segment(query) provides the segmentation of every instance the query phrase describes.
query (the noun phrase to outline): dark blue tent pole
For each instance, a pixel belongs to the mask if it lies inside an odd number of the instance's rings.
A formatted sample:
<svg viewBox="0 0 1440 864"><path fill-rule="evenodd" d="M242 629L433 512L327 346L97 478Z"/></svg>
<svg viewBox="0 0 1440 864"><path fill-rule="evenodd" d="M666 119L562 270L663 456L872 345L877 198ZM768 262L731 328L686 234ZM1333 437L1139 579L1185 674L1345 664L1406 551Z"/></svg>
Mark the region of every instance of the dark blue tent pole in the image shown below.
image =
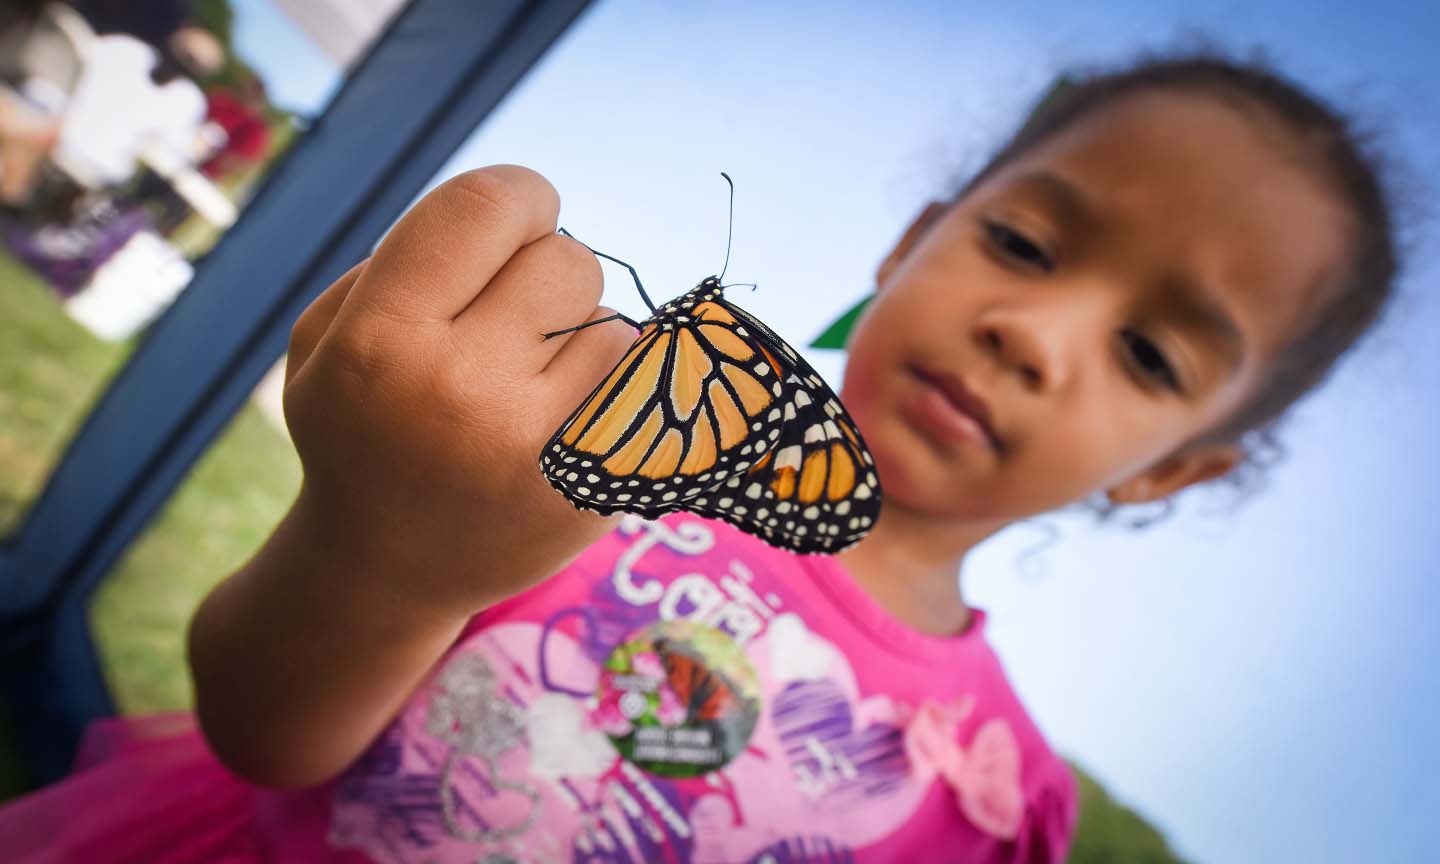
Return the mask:
<svg viewBox="0 0 1440 864"><path fill-rule="evenodd" d="M480 1L468 0L414 0L402 10L351 74L328 108L269 176L238 222L202 261L191 284L153 326L79 430L19 532L0 556L0 630L7 635L1 679L6 705L33 776L41 783L65 773L84 723L114 711L84 622L89 595L284 351L292 322L317 293L367 253L434 173L585 7L588 0Z"/></svg>

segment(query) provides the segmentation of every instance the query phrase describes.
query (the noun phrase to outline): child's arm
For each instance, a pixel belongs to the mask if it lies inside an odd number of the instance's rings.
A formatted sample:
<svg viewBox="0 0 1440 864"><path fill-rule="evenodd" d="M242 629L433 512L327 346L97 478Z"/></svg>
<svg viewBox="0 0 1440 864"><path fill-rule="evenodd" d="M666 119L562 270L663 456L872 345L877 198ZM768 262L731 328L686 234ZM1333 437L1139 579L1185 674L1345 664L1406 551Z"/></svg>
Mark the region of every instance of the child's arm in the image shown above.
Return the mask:
<svg viewBox="0 0 1440 864"><path fill-rule="evenodd" d="M614 322L545 341L539 334L612 314L597 305L603 284L596 259L578 243L555 234L559 198L545 179L523 168L500 166L463 174L435 189L402 218L371 257L327 289L295 323L287 365L286 419L305 471L301 493L264 547L208 596L190 624L189 643L199 722L213 748L234 772L263 785L303 786L332 777L363 751L457 635L470 615L547 578L610 528L614 521L575 510L544 481L537 463L543 443L630 346L634 331Z"/></svg>

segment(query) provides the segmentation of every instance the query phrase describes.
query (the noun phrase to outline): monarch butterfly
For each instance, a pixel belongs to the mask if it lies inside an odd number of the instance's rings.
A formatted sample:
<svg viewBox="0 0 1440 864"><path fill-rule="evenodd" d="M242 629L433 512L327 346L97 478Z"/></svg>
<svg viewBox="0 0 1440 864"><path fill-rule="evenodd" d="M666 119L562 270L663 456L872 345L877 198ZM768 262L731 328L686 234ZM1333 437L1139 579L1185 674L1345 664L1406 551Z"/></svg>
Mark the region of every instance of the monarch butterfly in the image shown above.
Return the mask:
<svg viewBox="0 0 1440 864"><path fill-rule="evenodd" d="M619 318L641 331L619 363L556 431L541 453L540 466L549 483L576 507L608 515L624 511L652 519L679 509L722 520L779 548L806 554L832 554L848 548L867 534L880 513L881 489L864 439L832 390L799 354L762 322L725 299L720 276L707 276L687 293L657 309L647 295L633 266L593 249L594 254L627 267L652 316L639 324L620 314L542 335L547 338Z"/></svg>

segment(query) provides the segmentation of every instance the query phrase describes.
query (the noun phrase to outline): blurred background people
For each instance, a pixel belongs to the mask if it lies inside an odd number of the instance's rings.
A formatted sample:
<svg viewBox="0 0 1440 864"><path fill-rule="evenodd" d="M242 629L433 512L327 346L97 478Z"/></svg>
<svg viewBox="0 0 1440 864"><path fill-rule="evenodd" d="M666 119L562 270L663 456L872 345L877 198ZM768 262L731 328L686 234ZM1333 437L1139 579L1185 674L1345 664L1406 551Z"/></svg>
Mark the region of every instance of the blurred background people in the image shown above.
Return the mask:
<svg viewBox="0 0 1440 864"><path fill-rule="evenodd" d="M93 33L83 17L66 4L13 0L0 0L0 211L13 218L24 211L43 176L47 155L58 139L61 117L70 93L80 78L86 46Z"/></svg>
<svg viewBox="0 0 1440 864"><path fill-rule="evenodd" d="M259 165L265 157L271 136L270 127L266 117L268 99L263 81L256 75L251 74L243 78L235 88L215 87L207 90L207 120L224 133L225 141L200 167L207 177L218 179L239 171L249 170Z"/></svg>
<svg viewBox="0 0 1440 864"><path fill-rule="evenodd" d="M177 204L177 221L188 211L175 187L184 187L186 196L227 221L234 213L224 195L194 169L225 145L225 134L219 125L208 123L209 103L198 82L212 78L227 61L221 42L204 28L186 23L184 3L85 3L72 8L60 3L44 4L39 14L75 19L70 29L84 32L69 40L78 65L46 122L35 122L23 107L25 90L13 90L3 109L4 163L21 166L0 174L0 190L21 222L6 236L14 252L66 296L81 288L90 274L138 232L155 226L139 200L138 181L152 172L158 187L149 191ZM18 41L22 50L32 50L35 27ZM36 173L47 183L42 196L35 196Z"/></svg>
<svg viewBox="0 0 1440 864"><path fill-rule="evenodd" d="M97 34L123 33L145 42L158 51L169 51L171 37L186 25L190 12L188 0L70 0L71 4L84 16Z"/></svg>

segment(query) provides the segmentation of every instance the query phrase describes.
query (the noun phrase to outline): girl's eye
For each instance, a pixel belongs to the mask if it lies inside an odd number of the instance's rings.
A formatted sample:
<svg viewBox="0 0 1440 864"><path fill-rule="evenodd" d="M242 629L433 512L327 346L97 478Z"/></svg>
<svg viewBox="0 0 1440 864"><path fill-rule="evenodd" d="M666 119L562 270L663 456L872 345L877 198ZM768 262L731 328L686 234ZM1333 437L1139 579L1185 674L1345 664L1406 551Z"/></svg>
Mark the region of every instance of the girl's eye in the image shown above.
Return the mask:
<svg viewBox="0 0 1440 864"><path fill-rule="evenodd" d="M1010 256L1040 267L1047 272L1053 271L1054 265L1041 248L1032 242L1024 235L1014 231L999 223L986 221L985 227L992 240Z"/></svg>
<svg viewBox="0 0 1440 864"><path fill-rule="evenodd" d="M1181 390L1177 376L1161 351L1149 340L1129 330L1124 335L1131 354L1135 358L1136 364L1144 376L1160 381L1166 388L1178 393Z"/></svg>

